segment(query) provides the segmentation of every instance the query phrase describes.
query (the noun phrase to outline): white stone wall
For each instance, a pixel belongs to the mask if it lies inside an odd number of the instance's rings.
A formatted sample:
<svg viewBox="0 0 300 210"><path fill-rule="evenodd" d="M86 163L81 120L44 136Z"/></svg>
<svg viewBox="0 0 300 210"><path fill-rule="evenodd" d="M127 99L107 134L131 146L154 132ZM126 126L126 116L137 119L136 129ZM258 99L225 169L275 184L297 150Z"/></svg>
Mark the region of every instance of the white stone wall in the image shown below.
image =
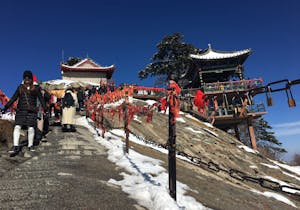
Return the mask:
<svg viewBox="0 0 300 210"><path fill-rule="evenodd" d="M106 82L107 81L106 77L106 73L102 72L64 72L62 75L62 79L69 80L77 81L82 82L90 82L100 84L100 82L101 80Z"/></svg>

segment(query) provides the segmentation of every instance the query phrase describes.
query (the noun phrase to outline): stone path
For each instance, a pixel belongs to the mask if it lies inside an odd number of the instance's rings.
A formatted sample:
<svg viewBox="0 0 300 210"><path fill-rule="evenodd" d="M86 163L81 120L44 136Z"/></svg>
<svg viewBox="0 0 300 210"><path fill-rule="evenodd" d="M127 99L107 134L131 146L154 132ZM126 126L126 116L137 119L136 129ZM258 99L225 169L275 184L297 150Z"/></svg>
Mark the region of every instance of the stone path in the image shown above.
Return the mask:
<svg viewBox="0 0 300 210"><path fill-rule="evenodd" d="M120 171L116 166L107 160L105 150L102 146L95 142L92 135L84 128L77 127L77 132L73 133L62 133L59 127L53 127L47 138L49 142L43 143L38 147L37 151L32 154L25 152L24 157L4 158L12 163L15 162L15 166L6 171L2 171L0 179L0 209L77 209L143 209L136 202L128 197L120 188L106 182L111 178L118 180L122 179L119 175Z"/></svg>

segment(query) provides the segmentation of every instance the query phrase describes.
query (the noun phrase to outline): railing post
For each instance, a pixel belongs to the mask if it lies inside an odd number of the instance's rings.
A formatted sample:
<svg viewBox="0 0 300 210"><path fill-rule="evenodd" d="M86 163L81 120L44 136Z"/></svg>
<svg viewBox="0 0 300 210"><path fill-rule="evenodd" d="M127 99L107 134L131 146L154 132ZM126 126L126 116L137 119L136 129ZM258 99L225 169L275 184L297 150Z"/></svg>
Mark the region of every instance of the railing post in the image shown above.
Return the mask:
<svg viewBox="0 0 300 210"><path fill-rule="evenodd" d="M123 105L124 123L125 139L125 151L128 155L129 151L129 130L128 126L129 122L128 107L128 103L129 103L127 96Z"/></svg>
<svg viewBox="0 0 300 210"><path fill-rule="evenodd" d="M181 90L177 83L172 79L170 79L169 84L168 100L169 112L169 127L168 148L168 158L169 180L169 192L171 197L176 201L176 117L178 117L180 104L179 103L179 97Z"/></svg>
<svg viewBox="0 0 300 210"><path fill-rule="evenodd" d="M171 197L175 200L176 200L176 126L174 117L175 117L173 113L169 111L169 129L168 148L168 159L169 179L169 192Z"/></svg>
<svg viewBox="0 0 300 210"><path fill-rule="evenodd" d="M253 118L252 117L248 118L248 123L247 121L249 133L252 147L252 149L257 150L257 147L255 133L253 123Z"/></svg>

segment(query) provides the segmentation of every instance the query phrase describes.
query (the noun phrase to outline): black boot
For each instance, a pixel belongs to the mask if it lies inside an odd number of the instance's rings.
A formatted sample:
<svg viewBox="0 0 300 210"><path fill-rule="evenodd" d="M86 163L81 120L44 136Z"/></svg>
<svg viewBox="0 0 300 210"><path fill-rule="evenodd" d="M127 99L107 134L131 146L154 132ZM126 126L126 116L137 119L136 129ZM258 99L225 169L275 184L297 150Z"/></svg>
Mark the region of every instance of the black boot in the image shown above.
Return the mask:
<svg viewBox="0 0 300 210"><path fill-rule="evenodd" d="M62 132L67 132L68 130L67 126L68 125L64 124L62 126Z"/></svg>
<svg viewBox="0 0 300 210"><path fill-rule="evenodd" d="M70 125L70 132L76 132L76 129L74 125Z"/></svg>
<svg viewBox="0 0 300 210"><path fill-rule="evenodd" d="M10 157L13 157L17 155L20 151L20 147L18 146L13 146L8 152L10 155Z"/></svg>

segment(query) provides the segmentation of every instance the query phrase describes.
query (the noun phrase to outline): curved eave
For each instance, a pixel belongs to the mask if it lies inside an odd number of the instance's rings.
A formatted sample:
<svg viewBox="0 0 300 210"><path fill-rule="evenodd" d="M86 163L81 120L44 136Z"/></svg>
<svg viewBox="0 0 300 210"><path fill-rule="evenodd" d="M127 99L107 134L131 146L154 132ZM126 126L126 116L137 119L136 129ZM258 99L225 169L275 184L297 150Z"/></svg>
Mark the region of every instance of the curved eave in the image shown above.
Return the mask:
<svg viewBox="0 0 300 210"><path fill-rule="evenodd" d="M247 57L251 54L252 50L251 49L247 49L239 51L228 52L212 50L213 49L206 49L204 53L200 54L190 54L190 57L194 59L206 61L215 60L220 60L236 58L241 57Z"/></svg>
<svg viewBox="0 0 300 210"><path fill-rule="evenodd" d="M76 68L64 65L61 65L61 71L64 72L102 72L107 73L107 79L109 79L111 78L113 73L115 69L115 67L116 66L112 65L108 67L89 67L91 68L85 67L76 67Z"/></svg>

